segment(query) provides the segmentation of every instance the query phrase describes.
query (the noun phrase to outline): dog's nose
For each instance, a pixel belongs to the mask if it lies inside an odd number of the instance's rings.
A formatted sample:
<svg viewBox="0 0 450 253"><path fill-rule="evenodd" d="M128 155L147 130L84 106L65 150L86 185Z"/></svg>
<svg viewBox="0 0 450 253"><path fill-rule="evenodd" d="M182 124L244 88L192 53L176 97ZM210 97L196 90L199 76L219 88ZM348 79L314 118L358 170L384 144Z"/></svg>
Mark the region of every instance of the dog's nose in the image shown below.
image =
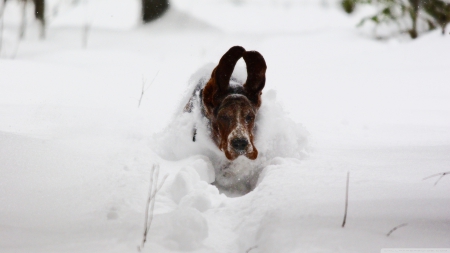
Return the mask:
<svg viewBox="0 0 450 253"><path fill-rule="evenodd" d="M246 149L248 145L248 141L246 139L240 138L236 138L231 141L231 144L234 149L240 151L242 151Z"/></svg>

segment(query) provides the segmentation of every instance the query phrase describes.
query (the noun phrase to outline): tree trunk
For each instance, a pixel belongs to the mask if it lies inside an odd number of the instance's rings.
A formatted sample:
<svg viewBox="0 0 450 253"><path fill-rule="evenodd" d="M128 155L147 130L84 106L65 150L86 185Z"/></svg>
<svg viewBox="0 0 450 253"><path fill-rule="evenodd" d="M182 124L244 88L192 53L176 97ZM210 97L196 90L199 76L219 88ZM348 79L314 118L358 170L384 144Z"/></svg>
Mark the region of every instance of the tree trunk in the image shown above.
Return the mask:
<svg viewBox="0 0 450 253"><path fill-rule="evenodd" d="M35 7L35 17L41 24L41 38L44 38L45 36L45 0L33 0Z"/></svg>
<svg viewBox="0 0 450 253"><path fill-rule="evenodd" d="M169 4L169 0L142 0L142 18L144 23L146 23L156 19L162 15L168 8Z"/></svg>
<svg viewBox="0 0 450 253"><path fill-rule="evenodd" d="M22 4L22 15L20 28L19 33L19 38L22 39L23 39L25 35L26 25L26 17L27 1L23 1Z"/></svg>
<svg viewBox="0 0 450 253"><path fill-rule="evenodd" d="M419 9L419 0L409 0L410 4L411 4L410 15L412 23L412 28L409 32L410 35L412 39L414 39L418 37L417 26L417 21Z"/></svg>

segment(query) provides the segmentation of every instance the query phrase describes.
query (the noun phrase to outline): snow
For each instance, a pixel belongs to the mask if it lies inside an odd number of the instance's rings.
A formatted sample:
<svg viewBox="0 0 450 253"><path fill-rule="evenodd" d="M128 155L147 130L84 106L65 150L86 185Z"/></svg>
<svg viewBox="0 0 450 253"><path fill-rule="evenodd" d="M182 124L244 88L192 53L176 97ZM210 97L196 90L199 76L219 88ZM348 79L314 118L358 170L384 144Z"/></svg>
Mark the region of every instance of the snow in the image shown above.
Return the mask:
<svg viewBox="0 0 450 253"><path fill-rule="evenodd" d="M332 1L247 0L235 1L173 0L169 11L163 18L144 26L138 24L139 0L90 0L72 4L68 1L48 1L50 19L46 40L38 40L38 27L30 15L25 40L17 42L20 6L16 1L8 1L5 13L0 72L0 252L135 252L142 239L145 207L152 165L160 165L160 178L169 175L156 199L154 217L143 252L294 252L380 252L382 248L450 248L450 204L448 175L434 187L436 178L423 180L426 176L450 170L450 87L448 83L448 38L436 31L412 41L396 40L376 41L368 37L366 31L355 28L358 16L347 17ZM209 138L198 109L191 114L182 111L199 79L207 75L227 49L236 44L262 53L268 66L262 106L257 117L258 132L254 143L261 155L253 163L244 158L233 164L236 174L246 178L261 170L253 191L244 194L211 184L220 174L220 166L227 162ZM344 211L346 174L350 171L349 206L346 227L341 228ZM91 26L87 48L83 49L83 26L87 23ZM240 61L234 75L245 80L245 63ZM198 142L191 142L193 125L198 127ZM403 223L407 225L386 236L391 229ZM138 107L143 86L144 94Z"/></svg>

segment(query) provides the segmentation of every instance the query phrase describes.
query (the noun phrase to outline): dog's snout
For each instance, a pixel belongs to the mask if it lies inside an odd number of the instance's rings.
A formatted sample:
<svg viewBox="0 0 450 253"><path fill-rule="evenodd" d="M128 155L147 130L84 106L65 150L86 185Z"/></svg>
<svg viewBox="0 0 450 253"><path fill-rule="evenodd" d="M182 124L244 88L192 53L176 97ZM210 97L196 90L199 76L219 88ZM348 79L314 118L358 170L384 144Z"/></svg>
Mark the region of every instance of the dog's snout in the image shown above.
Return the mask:
<svg viewBox="0 0 450 253"><path fill-rule="evenodd" d="M231 141L231 144L234 149L240 151L242 151L246 149L248 145L248 143L247 139L240 138L236 138Z"/></svg>

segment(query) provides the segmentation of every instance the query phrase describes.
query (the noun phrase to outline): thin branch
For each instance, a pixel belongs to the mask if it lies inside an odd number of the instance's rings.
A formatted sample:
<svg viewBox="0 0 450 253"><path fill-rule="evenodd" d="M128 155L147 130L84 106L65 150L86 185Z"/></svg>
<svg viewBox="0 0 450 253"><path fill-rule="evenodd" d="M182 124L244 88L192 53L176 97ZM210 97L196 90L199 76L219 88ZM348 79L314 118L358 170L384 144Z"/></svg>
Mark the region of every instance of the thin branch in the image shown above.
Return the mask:
<svg viewBox="0 0 450 253"><path fill-rule="evenodd" d="M252 250L258 248L258 246L256 245L252 247L251 247L248 249L247 249L246 253L248 253Z"/></svg>
<svg viewBox="0 0 450 253"><path fill-rule="evenodd" d="M156 165L153 165L150 174L150 181L149 194L146 206L145 215L145 220L144 218L145 223L144 230L143 234L144 234L143 240L141 246L142 249L144 245L145 244L148 231L147 225L149 209L151 200L152 200L153 182L153 177Z"/></svg>
<svg viewBox="0 0 450 253"><path fill-rule="evenodd" d="M404 224L401 224L395 227L389 231L386 235L386 236L390 236L393 232L399 228L409 225L406 223L402 223Z"/></svg>
<svg viewBox="0 0 450 253"><path fill-rule="evenodd" d="M145 90L145 91L149 89L150 85L151 86L158 75L160 70L159 69L150 83Z"/></svg>
<svg viewBox="0 0 450 253"><path fill-rule="evenodd" d="M446 175L450 174L450 171L448 171L446 172L434 174L430 176L423 178L423 180L427 180L428 179L439 176L438 180L435 182L434 186L436 186L439 181Z"/></svg>
<svg viewBox="0 0 450 253"><path fill-rule="evenodd" d="M139 108L145 91L145 84L146 82L144 76L142 79L142 86L141 93L138 103L138 108Z"/></svg>
<svg viewBox="0 0 450 253"><path fill-rule="evenodd" d="M342 227L344 227L346 223L347 214L348 206L348 200L349 184L349 174L351 173L347 172L346 190L346 194L345 207L345 211L343 220Z"/></svg>
<svg viewBox="0 0 450 253"><path fill-rule="evenodd" d="M162 187L164 183L168 176L169 175L165 175L158 187L158 184L157 186L159 174L159 165L153 165L150 175L150 181L149 194L146 205L145 218L144 223L145 221L144 227L143 238L142 242L140 246L137 247L140 252L143 248L147 239L147 235L151 225L153 217L154 206L155 204L156 195Z"/></svg>
<svg viewBox="0 0 450 253"><path fill-rule="evenodd" d="M150 229L151 224L153 217L154 206L155 204L154 197L156 196L157 188L157 184L159 176L159 165L156 166L155 175L155 182L152 190L151 199L152 200L150 204L151 205L150 210L150 214L146 223L147 227L147 231L151 230Z"/></svg>
<svg viewBox="0 0 450 253"><path fill-rule="evenodd" d="M165 175L165 176L161 182L161 184L155 190L152 196L152 200L151 206L150 213L147 226L147 231L151 230L150 229L151 224L153 219L154 205L155 205L156 195L159 191L163 185L168 176L169 175Z"/></svg>
<svg viewBox="0 0 450 253"><path fill-rule="evenodd" d="M142 84L142 88L140 97L138 105L138 109L140 107L142 99L144 95L145 91L147 91L149 88L151 86L158 75L159 73L159 69L158 71L155 75L151 82L150 83L146 88L145 85L146 87L146 82L144 77L143 76Z"/></svg>
<svg viewBox="0 0 450 253"><path fill-rule="evenodd" d="M156 195L162 187L165 181L168 176L169 175L165 175L163 179L160 184L156 190L156 192L155 190L151 196L151 199L154 199Z"/></svg>

